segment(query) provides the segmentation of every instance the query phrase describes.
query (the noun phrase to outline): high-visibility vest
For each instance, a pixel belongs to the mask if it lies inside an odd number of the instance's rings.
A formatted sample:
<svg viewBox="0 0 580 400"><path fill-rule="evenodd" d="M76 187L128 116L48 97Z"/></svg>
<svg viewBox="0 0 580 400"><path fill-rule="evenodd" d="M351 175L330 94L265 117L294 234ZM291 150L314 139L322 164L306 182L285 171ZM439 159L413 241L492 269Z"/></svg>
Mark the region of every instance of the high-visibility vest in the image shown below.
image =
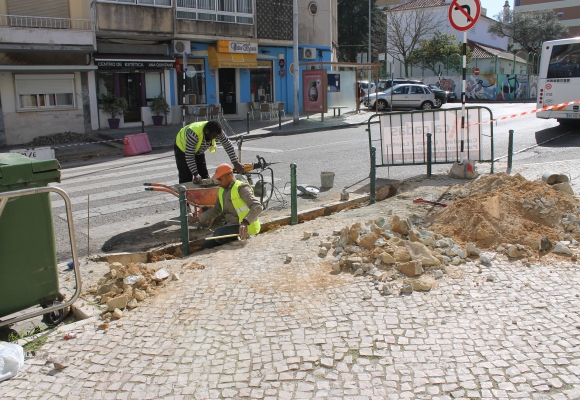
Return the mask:
<svg viewBox="0 0 580 400"><path fill-rule="evenodd" d="M195 122L185 126L181 129L177 135L176 140L176 144L181 151L186 152L186 141L187 143L186 134L187 130L190 129L197 135L198 139L195 151L196 154L199 150L203 141L203 129L207 123L207 121L200 122ZM213 139L210 148L210 152L215 152L216 142L215 144L215 139Z"/></svg>
<svg viewBox="0 0 580 400"><path fill-rule="evenodd" d="M232 187L231 192L231 198L233 206L237 213L239 222L241 223L245 217L250 211L250 209L246 203L240 197L238 188L242 185L246 185L248 184L241 181L235 181ZM255 235L260 232L260 223L258 218L254 222L248 225L248 233ZM224 208L223 201L223 197L224 189L220 187L218 194L219 200L223 212Z"/></svg>

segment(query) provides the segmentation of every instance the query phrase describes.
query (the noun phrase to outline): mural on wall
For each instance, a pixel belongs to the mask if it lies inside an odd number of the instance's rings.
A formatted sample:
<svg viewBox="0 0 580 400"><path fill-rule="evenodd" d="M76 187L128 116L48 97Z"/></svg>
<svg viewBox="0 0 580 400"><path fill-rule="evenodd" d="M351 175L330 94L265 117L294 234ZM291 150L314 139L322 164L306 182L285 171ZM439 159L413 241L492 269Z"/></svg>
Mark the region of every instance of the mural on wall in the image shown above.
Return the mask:
<svg viewBox="0 0 580 400"><path fill-rule="evenodd" d="M466 98L474 100L483 100L494 101L524 99L536 99L537 93L538 75L499 74L480 74L466 76ZM461 76L430 76L412 78L422 81L427 84L434 84L446 91L452 91L456 93L458 99L461 99L461 89L462 81Z"/></svg>

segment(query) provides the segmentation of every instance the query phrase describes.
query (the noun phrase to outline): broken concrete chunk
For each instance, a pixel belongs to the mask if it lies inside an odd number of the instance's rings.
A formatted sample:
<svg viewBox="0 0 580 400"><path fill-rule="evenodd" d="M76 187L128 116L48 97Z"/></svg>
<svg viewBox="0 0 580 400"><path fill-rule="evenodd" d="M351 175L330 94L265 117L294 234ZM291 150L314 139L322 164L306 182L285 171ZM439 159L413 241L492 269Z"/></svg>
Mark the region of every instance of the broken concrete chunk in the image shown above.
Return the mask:
<svg viewBox="0 0 580 400"><path fill-rule="evenodd" d="M364 272L362 268L358 268L354 273L354 276L359 276L364 274Z"/></svg>
<svg viewBox="0 0 580 400"><path fill-rule="evenodd" d="M544 251L548 250L552 248L552 244L549 238L545 237L542 237L540 241L539 248L540 251Z"/></svg>
<svg viewBox="0 0 580 400"><path fill-rule="evenodd" d="M338 263L333 263L332 268L334 272L340 272L341 270L340 264Z"/></svg>
<svg viewBox="0 0 580 400"><path fill-rule="evenodd" d="M485 264L489 265L495 257L496 255L496 253L490 252L483 252L481 253L480 254L480 261Z"/></svg>
<svg viewBox="0 0 580 400"><path fill-rule="evenodd" d="M552 251L553 252L558 254L569 255L573 255L573 251L561 242L556 242L556 243Z"/></svg>
<svg viewBox="0 0 580 400"><path fill-rule="evenodd" d="M118 319L122 318L123 314L123 313L120 309L116 308L113 312L112 315L114 319Z"/></svg>
<svg viewBox="0 0 580 400"><path fill-rule="evenodd" d="M413 290L413 288L411 284L404 284L400 290L400 295L405 295L412 294Z"/></svg>
<svg viewBox="0 0 580 400"><path fill-rule="evenodd" d="M138 307L138 303L136 299L134 298L127 303L127 308L129 309L133 309L137 307Z"/></svg>
<svg viewBox="0 0 580 400"><path fill-rule="evenodd" d="M434 270L434 275L433 275L435 279L440 279L444 277L442 276L444 276L442 271L440 270L436 270L435 272Z"/></svg>
<svg viewBox="0 0 580 400"><path fill-rule="evenodd" d="M137 289L135 289L133 294L134 298L138 301L142 301L146 299L147 298L147 294L145 291Z"/></svg>
<svg viewBox="0 0 580 400"><path fill-rule="evenodd" d="M357 242L361 229L361 224L357 222L350 227L348 239L348 244L353 244Z"/></svg>
<svg viewBox="0 0 580 400"><path fill-rule="evenodd" d="M110 270L117 270L123 267L123 265L122 264L118 262L114 262L109 265Z"/></svg>
<svg viewBox="0 0 580 400"><path fill-rule="evenodd" d="M466 246L466 249L469 256L478 256L481 254L481 250L475 246L475 244L468 242Z"/></svg>
<svg viewBox="0 0 580 400"><path fill-rule="evenodd" d="M286 257L285 262L288 263L292 261L293 259L293 255L291 254L287 254Z"/></svg>
<svg viewBox="0 0 580 400"><path fill-rule="evenodd" d="M113 311L116 309L122 309L126 307L127 305L128 300L126 296L118 296L120 297L113 298L107 301L107 307L109 311Z"/></svg>
<svg viewBox="0 0 580 400"><path fill-rule="evenodd" d="M378 255L377 258L385 264L395 264L397 260L391 255L389 253L383 252Z"/></svg>
<svg viewBox="0 0 580 400"><path fill-rule="evenodd" d="M329 241L324 241L320 243L320 246L324 248L329 249L332 247L332 243Z"/></svg>
<svg viewBox="0 0 580 400"><path fill-rule="evenodd" d="M321 247L320 249L319 247L318 255L322 257L326 257L328 253L329 250L327 248Z"/></svg>
<svg viewBox="0 0 580 400"><path fill-rule="evenodd" d="M520 258L528 256L528 251L522 246L518 244L514 245L511 244L507 246L507 253L508 257L513 258Z"/></svg>
<svg viewBox="0 0 580 400"><path fill-rule="evenodd" d="M308 231L304 231L306 232L303 232L303 239L308 239L312 236L312 232Z"/></svg>
<svg viewBox="0 0 580 400"><path fill-rule="evenodd" d="M420 260L415 260L404 263L399 263L397 266L398 270L405 275L409 277L413 277L421 275L424 271Z"/></svg>
<svg viewBox="0 0 580 400"><path fill-rule="evenodd" d="M174 281L179 281L180 279L178 274L174 272L172 272L171 275L171 280Z"/></svg>
<svg viewBox="0 0 580 400"><path fill-rule="evenodd" d="M552 185L553 190L554 189L570 195L574 196L574 191L571 186L570 183L566 182L562 183L560 183Z"/></svg>
<svg viewBox="0 0 580 400"><path fill-rule="evenodd" d="M406 247L396 247L393 255L395 258L397 262L404 262L411 261L412 259L411 255Z"/></svg>
<svg viewBox="0 0 580 400"><path fill-rule="evenodd" d="M432 287L431 283L428 282L422 279L414 280L411 284L414 291L430 291Z"/></svg>
<svg viewBox="0 0 580 400"><path fill-rule="evenodd" d="M163 280L169 277L170 275L168 271L164 268L162 268L155 273L154 276L155 279Z"/></svg>
<svg viewBox="0 0 580 400"><path fill-rule="evenodd" d="M423 266L439 266L441 263L439 259L432 255L428 248L423 244L419 242L407 242L406 245L412 258L416 260L420 260Z"/></svg>
<svg viewBox="0 0 580 400"><path fill-rule="evenodd" d="M410 227L409 223L405 220L401 220L399 216L395 215L392 219L392 226L391 230L394 232L399 233L403 235L407 235L409 233Z"/></svg>
<svg viewBox="0 0 580 400"><path fill-rule="evenodd" d="M361 238L358 242L359 245L367 249L367 250L371 250L374 248L376 241L380 238L378 237L380 236L375 233L369 233Z"/></svg>

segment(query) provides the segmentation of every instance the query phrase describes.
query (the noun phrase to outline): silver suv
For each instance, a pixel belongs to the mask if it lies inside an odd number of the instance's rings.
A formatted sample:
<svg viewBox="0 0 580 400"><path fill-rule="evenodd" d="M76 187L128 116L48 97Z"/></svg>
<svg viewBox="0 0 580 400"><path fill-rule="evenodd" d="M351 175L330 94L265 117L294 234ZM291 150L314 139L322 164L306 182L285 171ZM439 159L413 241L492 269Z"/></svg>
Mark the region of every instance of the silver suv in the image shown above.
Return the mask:
<svg viewBox="0 0 580 400"><path fill-rule="evenodd" d="M377 94L371 94L363 99L364 105L370 109L374 109L376 104L379 111L385 111L389 109L391 101L394 108L415 108L427 110L434 108L435 102L435 96L429 87L423 84L403 84L396 85L391 88Z"/></svg>

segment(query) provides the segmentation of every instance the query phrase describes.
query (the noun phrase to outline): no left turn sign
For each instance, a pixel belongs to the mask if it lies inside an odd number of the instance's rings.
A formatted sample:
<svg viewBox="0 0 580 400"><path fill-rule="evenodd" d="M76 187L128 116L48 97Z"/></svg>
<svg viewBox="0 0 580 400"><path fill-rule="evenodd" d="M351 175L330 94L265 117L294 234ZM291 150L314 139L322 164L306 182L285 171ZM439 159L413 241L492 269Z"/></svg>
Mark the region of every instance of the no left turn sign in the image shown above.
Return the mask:
<svg viewBox="0 0 580 400"><path fill-rule="evenodd" d="M472 28L476 23L480 15L481 9L480 0L453 0L449 7L448 16L451 24L457 31L466 31Z"/></svg>

